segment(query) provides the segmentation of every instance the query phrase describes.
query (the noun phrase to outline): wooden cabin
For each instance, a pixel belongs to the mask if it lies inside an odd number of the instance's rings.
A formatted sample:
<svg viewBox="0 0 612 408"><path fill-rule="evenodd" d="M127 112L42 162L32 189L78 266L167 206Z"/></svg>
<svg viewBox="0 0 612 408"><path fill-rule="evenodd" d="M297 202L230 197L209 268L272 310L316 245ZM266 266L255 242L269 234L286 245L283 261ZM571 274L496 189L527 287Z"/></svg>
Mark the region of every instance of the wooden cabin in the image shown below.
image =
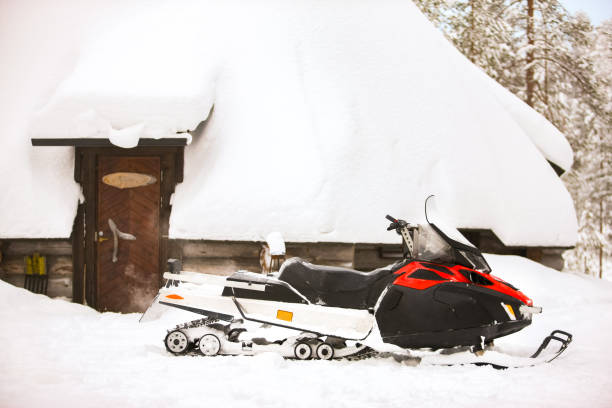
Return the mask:
<svg viewBox="0 0 612 408"><path fill-rule="evenodd" d="M254 1L242 4L239 12L228 1L196 2L173 7L113 1L93 5L74 19L72 4L64 2L34 7L18 1L3 10L14 24L0 25L0 36L12 40L0 43L0 77L4 79L0 102L4 116L0 123L0 170L3 174L0 219L0 278L21 287L34 280L28 272L46 273L48 296L64 297L102 311L141 312L158 290L169 258L180 259L184 269L225 275L239 269L259 271L263 239L269 231L280 231L285 236L288 257L299 256L313 262L366 270L391 263L400 256L398 237L385 231L387 213L417 222L422 221L424 197L442 192L465 235L485 252L522 255L560 269L562 251L576 242L576 221L572 200L556 173L571 168L573 154L564 136L549 122L470 63L431 24L412 3L358 4L350 9L300 3L266 12L271 3ZM385 25L361 24L375 18Z"/></svg>
<svg viewBox="0 0 612 408"><path fill-rule="evenodd" d="M37 253L45 256L48 284L46 294L86 304L101 311L142 312L161 286L163 272L168 270L167 259L178 259L185 270L226 275L240 269L259 272L262 268L261 257L264 241L232 241L184 239L170 239L168 235L170 214L172 210L171 197L177 184L183 181L183 164L186 139L176 138L162 141L142 140L137 148L126 149L113 146L109 141L33 139L33 146L53 146L69 144L74 146L75 159L74 180L82 186L84 202L78 205L71 234L68 239L0 239L0 278L17 286L24 286L27 274L26 257ZM367 270L383 266L401 258L401 245L397 244L322 242L287 242L287 258L297 256L311 262ZM564 247L505 246L491 230L461 229L462 233L484 252L524 256L560 270L563 265L561 255ZM136 235L136 240L121 239L121 233ZM115 234L109 220L119 229Z"/></svg>

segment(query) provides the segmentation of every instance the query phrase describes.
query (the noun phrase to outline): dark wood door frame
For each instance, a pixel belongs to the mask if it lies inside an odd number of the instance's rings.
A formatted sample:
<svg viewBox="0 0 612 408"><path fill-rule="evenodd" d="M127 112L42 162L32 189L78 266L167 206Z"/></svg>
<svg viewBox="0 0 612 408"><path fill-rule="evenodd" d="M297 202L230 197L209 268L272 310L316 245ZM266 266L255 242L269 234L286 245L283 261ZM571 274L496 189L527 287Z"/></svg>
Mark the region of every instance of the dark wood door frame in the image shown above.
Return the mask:
<svg viewBox="0 0 612 408"><path fill-rule="evenodd" d="M175 189L176 184L183 181L183 162L184 146L174 147L138 147L130 149L125 149L114 147L75 147L75 168L74 179L82 186L84 202L79 204L73 228L72 238L73 246L73 301L77 303L84 303L94 308L98 309L97 294L96 245L97 189L97 165L99 156L155 156L160 158L161 169L160 226L159 279L160 286L169 253L169 242L168 238L169 220L171 210L170 199Z"/></svg>

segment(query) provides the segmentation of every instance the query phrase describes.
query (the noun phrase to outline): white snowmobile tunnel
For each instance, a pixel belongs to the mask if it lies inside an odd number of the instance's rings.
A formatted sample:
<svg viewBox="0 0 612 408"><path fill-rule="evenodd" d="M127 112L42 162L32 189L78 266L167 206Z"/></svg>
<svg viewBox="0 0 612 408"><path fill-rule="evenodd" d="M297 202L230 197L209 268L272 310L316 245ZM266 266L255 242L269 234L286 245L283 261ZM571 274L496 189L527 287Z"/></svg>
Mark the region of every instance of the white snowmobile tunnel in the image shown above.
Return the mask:
<svg viewBox="0 0 612 408"><path fill-rule="evenodd" d="M241 317L247 320L319 334L356 340L365 339L373 327L374 317L366 310L320 306L311 303L285 282L248 272L240 271L229 277L205 277L193 276L201 274L175 274L165 273L163 278L168 279L168 284L160 290L157 300L160 304L190 311L220 320L231 321ZM223 288L224 292L228 290L252 290L250 298L223 295L206 293L193 286L183 285L175 286L175 282L195 283L199 285L215 285ZM258 299L258 293L263 294L262 287L281 290L294 296L290 301L280 301L272 297L270 291L267 299Z"/></svg>

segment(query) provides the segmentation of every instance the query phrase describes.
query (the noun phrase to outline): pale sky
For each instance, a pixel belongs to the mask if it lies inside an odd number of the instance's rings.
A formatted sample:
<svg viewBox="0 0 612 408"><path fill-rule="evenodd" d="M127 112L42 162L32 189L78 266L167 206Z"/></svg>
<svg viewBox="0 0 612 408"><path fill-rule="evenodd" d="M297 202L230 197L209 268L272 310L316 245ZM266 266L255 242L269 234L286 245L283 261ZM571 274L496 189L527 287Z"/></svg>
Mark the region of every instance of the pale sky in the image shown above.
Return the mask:
<svg viewBox="0 0 612 408"><path fill-rule="evenodd" d="M599 25L604 20L612 18L612 0L559 0L570 12L574 13L577 11L584 11L590 18L594 25Z"/></svg>

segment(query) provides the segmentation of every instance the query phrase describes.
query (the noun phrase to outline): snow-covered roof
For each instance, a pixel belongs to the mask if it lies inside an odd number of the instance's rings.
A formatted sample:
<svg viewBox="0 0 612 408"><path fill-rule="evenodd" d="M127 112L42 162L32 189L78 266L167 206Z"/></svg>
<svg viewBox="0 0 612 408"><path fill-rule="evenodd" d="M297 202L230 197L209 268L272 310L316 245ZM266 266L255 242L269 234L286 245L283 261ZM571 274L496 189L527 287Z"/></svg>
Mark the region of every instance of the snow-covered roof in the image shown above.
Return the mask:
<svg viewBox="0 0 612 408"><path fill-rule="evenodd" d="M546 159L555 164L565 171L570 170L573 162L573 153L571 148L564 135L548 120L490 77L485 75L487 81L489 82L492 92L499 103L530 138Z"/></svg>
<svg viewBox="0 0 612 408"><path fill-rule="evenodd" d="M38 105L24 108L28 114L9 136L3 131L2 140L19 146L2 166L26 172L30 190L2 181L19 194L2 198L2 206L26 214L15 224L4 210L0 220L0 236L68 236L79 191L71 180L69 150L50 152L45 148L26 148L21 144L24 138L108 137L118 145L131 146L138 137L172 137L177 131L194 130L192 143L185 150L185 177L173 196L170 237L243 240L262 239L271 231L280 230L288 241L397 242L397 237L385 231L384 214L421 221L425 196L437 193L461 228L491 228L506 245L572 245L577 235L572 199L546 159L568 169L573 156L565 138L548 122L472 65L431 25L412 3L404 1L216 1L188 2L111 3L86 10L84 20L75 19L74 12L55 12L54 29L68 32L66 43L44 39L55 47L35 62L41 64L72 51L70 63L52 65L50 78L40 78L45 68L30 68L29 77L17 68L7 68L17 96L19 85L34 76L38 85L26 97L36 96ZM50 24L45 16L33 34L16 24L0 29L27 38L46 36ZM16 160L15 154L45 156L39 162ZM55 211L36 211L49 205L35 199L41 190ZM84 29L95 22L82 37L68 22ZM51 160L64 162L60 170L54 169ZM15 102L3 96L2 106Z"/></svg>

